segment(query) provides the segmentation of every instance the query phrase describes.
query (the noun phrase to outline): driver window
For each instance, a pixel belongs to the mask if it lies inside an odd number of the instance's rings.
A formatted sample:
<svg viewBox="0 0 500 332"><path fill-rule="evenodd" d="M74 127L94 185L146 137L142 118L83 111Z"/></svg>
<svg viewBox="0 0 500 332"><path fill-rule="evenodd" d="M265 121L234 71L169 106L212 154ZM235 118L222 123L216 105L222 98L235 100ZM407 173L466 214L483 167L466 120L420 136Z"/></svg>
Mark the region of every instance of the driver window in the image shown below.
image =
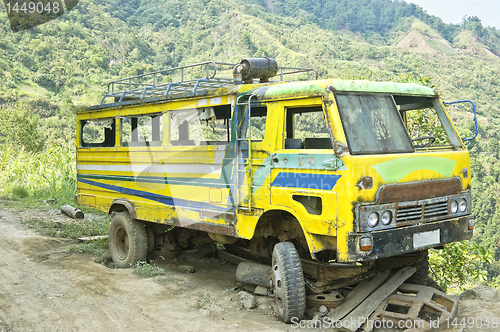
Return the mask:
<svg viewBox="0 0 500 332"><path fill-rule="evenodd" d="M287 108L286 112L286 128L285 149L332 149L332 145L329 132L330 132L321 106L316 107Z"/></svg>

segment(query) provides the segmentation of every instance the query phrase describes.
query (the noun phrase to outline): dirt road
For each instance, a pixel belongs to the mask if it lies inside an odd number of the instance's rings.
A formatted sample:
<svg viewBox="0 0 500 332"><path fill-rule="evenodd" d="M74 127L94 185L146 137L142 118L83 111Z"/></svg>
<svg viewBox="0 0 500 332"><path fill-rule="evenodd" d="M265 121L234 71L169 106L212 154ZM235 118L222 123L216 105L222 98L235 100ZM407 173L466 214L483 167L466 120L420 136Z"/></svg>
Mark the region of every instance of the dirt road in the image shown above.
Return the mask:
<svg viewBox="0 0 500 332"><path fill-rule="evenodd" d="M220 259L200 259L193 253L183 253L175 260L158 260L158 265L167 271L166 275L143 279L131 269L111 269L95 262L90 255L69 253L70 240L40 236L28 229L21 221L31 217L47 218L44 211L32 210L21 212L0 206L0 332L17 331L183 331L293 331L297 329L280 321L271 309L272 299L262 296L258 297L259 305L256 309L246 309L240 304L238 290L232 290L237 284L235 277L236 267ZM500 320L500 292L483 285L461 294L460 298L458 323L463 322L464 332L481 332L498 331ZM180 273L178 266L187 264L194 266L197 272L188 274ZM303 331L316 331L319 329L299 329ZM480 322L489 322L487 326Z"/></svg>
<svg viewBox="0 0 500 332"><path fill-rule="evenodd" d="M167 270L167 275L144 279L129 269L111 269L96 263L89 255L69 253L69 241L56 238L40 237L22 225L20 215L13 210L0 208L0 276L0 331L291 331L292 327L281 322L272 314L270 298L259 297L259 307L252 310L244 309L239 302L238 291L225 291L236 286L235 267L220 260L212 259L185 258L175 263L167 261L160 266ZM186 262L197 267L194 274L181 274L177 266Z"/></svg>

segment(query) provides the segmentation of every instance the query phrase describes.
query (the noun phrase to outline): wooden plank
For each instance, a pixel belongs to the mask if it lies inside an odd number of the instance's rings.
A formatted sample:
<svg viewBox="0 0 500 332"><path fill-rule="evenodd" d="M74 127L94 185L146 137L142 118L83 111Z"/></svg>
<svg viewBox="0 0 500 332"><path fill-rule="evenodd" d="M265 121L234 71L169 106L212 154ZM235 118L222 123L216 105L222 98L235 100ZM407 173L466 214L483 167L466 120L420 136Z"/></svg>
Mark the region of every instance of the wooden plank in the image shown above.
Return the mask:
<svg viewBox="0 0 500 332"><path fill-rule="evenodd" d="M217 252L217 257L221 258L235 265L237 265L242 262L252 262L244 258L231 254L224 250L218 249Z"/></svg>
<svg viewBox="0 0 500 332"><path fill-rule="evenodd" d="M85 242L94 241L100 239L105 239L109 237L109 235L102 235L100 236L84 237L79 238L77 239L81 242Z"/></svg>
<svg viewBox="0 0 500 332"><path fill-rule="evenodd" d="M364 321L378 308L381 303L412 275L415 273L416 269L412 267L407 266L396 272L390 279L377 289L369 296L344 319L345 320L350 322L349 326L346 328L352 331L355 331L364 324Z"/></svg>
<svg viewBox="0 0 500 332"><path fill-rule="evenodd" d="M333 309L332 316L332 321L336 321L340 320L346 316L352 311L361 303L376 289L383 283L387 280L387 279L391 270L387 270L371 279L363 281L356 286L346 297L345 301L337 308Z"/></svg>

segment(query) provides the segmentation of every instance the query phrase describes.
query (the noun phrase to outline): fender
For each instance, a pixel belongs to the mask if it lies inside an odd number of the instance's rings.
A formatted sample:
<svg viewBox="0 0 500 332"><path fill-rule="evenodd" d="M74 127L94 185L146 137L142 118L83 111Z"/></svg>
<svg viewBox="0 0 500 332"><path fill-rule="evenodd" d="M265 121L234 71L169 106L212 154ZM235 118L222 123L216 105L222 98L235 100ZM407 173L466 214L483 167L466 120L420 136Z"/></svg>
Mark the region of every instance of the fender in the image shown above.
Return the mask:
<svg viewBox="0 0 500 332"><path fill-rule="evenodd" d="M134 205L129 201L124 199L118 199L114 200L109 209L108 215L109 214L113 212L118 212L122 211L127 210L129 214L133 219L137 219L137 216Z"/></svg>

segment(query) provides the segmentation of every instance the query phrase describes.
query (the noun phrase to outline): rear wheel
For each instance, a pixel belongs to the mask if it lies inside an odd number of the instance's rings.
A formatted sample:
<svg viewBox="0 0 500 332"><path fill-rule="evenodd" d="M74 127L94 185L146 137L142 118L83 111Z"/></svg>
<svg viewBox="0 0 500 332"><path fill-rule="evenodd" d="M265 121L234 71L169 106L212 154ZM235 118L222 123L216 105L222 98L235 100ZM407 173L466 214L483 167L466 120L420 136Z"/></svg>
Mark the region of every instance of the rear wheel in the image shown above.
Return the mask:
<svg viewBox="0 0 500 332"><path fill-rule="evenodd" d="M147 243L147 254L148 254L152 253L155 248L156 242L156 235L151 227L146 227Z"/></svg>
<svg viewBox="0 0 500 332"><path fill-rule="evenodd" d="M147 241L146 229L143 223L138 220L132 219L127 212L120 212L115 214L110 224L109 235L109 247L111 256L114 263L120 268L125 268L138 261L142 261L146 259L148 242Z"/></svg>
<svg viewBox="0 0 500 332"><path fill-rule="evenodd" d="M274 295L278 313L282 320L286 323L290 323L295 316L299 320L303 319L306 306L305 285L301 262L296 249L291 242L279 242L274 247L272 257L271 284L271 288Z"/></svg>

